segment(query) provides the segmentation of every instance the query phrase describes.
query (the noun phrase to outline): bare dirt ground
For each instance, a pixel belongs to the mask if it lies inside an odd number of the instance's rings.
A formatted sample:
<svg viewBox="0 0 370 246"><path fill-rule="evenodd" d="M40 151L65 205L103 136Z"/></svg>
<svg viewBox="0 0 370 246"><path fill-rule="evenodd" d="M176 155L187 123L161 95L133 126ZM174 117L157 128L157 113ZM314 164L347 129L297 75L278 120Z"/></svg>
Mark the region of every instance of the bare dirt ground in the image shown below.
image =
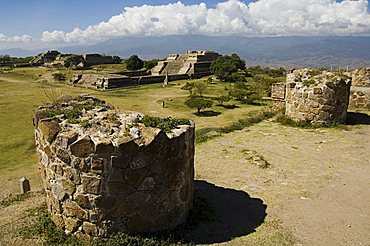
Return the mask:
<svg viewBox="0 0 370 246"><path fill-rule="evenodd" d="M196 151L196 177L218 186L242 192L254 199L260 199L263 203L257 204L263 212L263 206L267 205L265 223L271 221L278 221L283 234L293 234L294 240L287 243L299 245L370 245L370 125L362 125L350 126L348 131L341 129L320 129L312 130L287 127L271 122L264 122L245 130L233 133L197 146ZM245 150L254 150L271 164L267 169L261 169L245 158ZM249 241L253 234L243 236L237 233L240 237L229 242L234 245L249 245ZM277 238L264 245L280 245L285 243ZM226 198L223 202L226 206L231 202ZM230 210L237 207L230 206Z"/></svg>
<svg viewBox="0 0 370 246"><path fill-rule="evenodd" d="M186 236L199 244L246 245L370 245L370 125L350 125L348 130L335 128L321 129L303 129L287 127L268 120L252 127L217 138L196 146L196 193L206 198L214 211L214 221L204 222ZM38 240L24 241L18 236L17 230L31 219L25 216L27 208L34 207L42 203L42 198L39 195L6 207L0 207L0 245L21 245L26 243L32 245L38 244ZM246 151L254 151L271 165L266 168L260 168L247 158Z"/></svg>

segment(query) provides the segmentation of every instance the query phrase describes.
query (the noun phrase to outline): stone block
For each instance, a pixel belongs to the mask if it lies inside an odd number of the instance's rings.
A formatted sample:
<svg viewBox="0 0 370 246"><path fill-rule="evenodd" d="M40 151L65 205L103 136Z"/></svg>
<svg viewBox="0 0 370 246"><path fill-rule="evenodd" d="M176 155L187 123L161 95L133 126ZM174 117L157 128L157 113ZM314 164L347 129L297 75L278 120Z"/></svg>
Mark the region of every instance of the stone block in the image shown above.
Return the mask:
<svg viewBox="0 0 370 246"><path fill-rule="evenodd" d="M20 180L20 194L24 194L32 189L30 187L30 183L29 181L26 177L22 177Z"/></svg>
<svg viewBox="0 0 370 246"><path fill-rule="evenodd" d="M52 143L55 139L58 133L62 130L58 123L57 122L49 121L41 121L38 125L38 126L42 133L44 137L44 139L50 143Z"/></svg>
<svg viewBox="0 0 370 246"><path fill-rule="evenodd" d="M83 208L87 209L91 207L90 200L89 202L89 197L87 195L81 194L77 194L74 199L78 205L82 208Z"/></svg>
<svg viewBox="0 0 370 246"><path fill-rule="evenodd" d="M65 220L65 229L72 233L76 231L79 226L81 225L81 221L77 219L69 217L68 216Z"/></svg>
<svg viewBox="0 0 370 246"><path fill-rule="evenodd" d="M63 229L65 226L64 220L62 216L63 215L57 214L52 214L51 217L52 221L54 222L56 226Z"/></svg>
<svg viewBox="0 0 370 246"><path fill-rule="evenodd" d="M82 185L82 189L84 193L99 194L101 182L101 178L98 176L92 176L82 175L81 178Z"/></svg>
<svg viewBox="0 0 370 246"><path fill-rule="evenodd" d="M105 162L103 158L92 158L91 163L91 170L97 172L95 171L102 172L104 171L104 166Z"/></svg>
<svg viewBox="0 0 370 246"><path fill-rule="evenodd" d="M94 143L89 136L85 136L85 137L77 141L70 146L70 150L71 152L74 156L83 158L87 157L94 152L94 147L95 147Z"/></svg>
<svg viewBox="0 0 370 246"><path fill-rule="evenodd" d="M108 154L108 155L114 152L114 147L112 143L109 139L105 138L101 138L103 139L99 139L99 141L96 145L96 153L101 154Z"/></svg>
<svg viewBox="0 0 370 246"><path fill-rule="evenodd" d="M87 222L83 222L83 223L82 227L84 232L91 236L96 236L98 235L98 231L97 226L91 223Z"/></svg>
<svg viewBox="0 0 370 246"><path fill-rule="evenodd" d="M66 179L62 179L61 181L63 188L64 188L67 195L72 196L76 190L76 188L75 184L71 182L72 181Z"/></svg>
<svg viewBox="0 0 370 246"><path fill-rule="evenodd" d="M69 200L64 203L64 210L63 214L68 217L75 217L81 220L87 220L88 218L88 213L83 209L75 202Z"/></svg>
<svg viewBox="0 0 370 246"><path fill-rule="evenodd" d="M323 92L322 88L315 87L314 89L313 87L313 93L316 94L322 94Z"/></svg>

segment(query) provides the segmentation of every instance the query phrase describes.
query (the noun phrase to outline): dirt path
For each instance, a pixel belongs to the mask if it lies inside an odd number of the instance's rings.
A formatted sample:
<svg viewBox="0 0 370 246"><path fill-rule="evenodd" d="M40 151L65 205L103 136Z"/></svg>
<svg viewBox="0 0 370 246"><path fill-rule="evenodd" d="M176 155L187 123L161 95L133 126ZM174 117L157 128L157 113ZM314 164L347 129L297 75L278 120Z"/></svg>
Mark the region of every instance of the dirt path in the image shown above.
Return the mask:
<svg viewBox="0 0 370 246"><path fill-rule="evenodd" d="M222 187L244 192L253 198L262 200L267 207L265 221L278 220L283 228L283 232L293 234L298 244L305 245L370 245L370 125L358 126L351 126L349 131L337 129L306 130L286 127L270 122L264 122L246 130L233 133L221 138L197 146L196 153L196 174L197 178ZM268 168L264 169L259 168L250 161L246 159L245 150L253 150L271 164ZM229 243L244 245L254 235L245 233L243 237ZM266 245L272 244L281 245L279 241L260 243Z"/></svg>

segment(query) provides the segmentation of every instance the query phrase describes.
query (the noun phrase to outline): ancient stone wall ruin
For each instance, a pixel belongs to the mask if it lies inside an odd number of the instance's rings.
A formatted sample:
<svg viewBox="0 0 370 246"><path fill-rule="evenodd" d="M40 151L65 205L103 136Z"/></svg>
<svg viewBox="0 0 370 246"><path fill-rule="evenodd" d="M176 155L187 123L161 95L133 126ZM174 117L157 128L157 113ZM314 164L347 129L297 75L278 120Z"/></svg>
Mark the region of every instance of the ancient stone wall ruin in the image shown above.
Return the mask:
<svg viewBox="0 0 370 246"><path fill-rule="evenodd" d="M370 87L351 87L350 95L349 108L352 109L357 109L370 110Z"/></svg>
<svg viewBox="0 0 370 246"><path fill-rule="evenodd" d="M67 233L82 237L104 235L120 230L126 232L149 232L170 229L184 222L192 205L194 185L194 123L186 120L176 121L172 128L163 130L153 127L145 127L143 115L138 113L119 113L103 102L93 97L82 96L77 98L64 97L56 103L44 105L36 110L34 119L36 143L43 183L46 192L48 209L54 222Z"/></svg>
<svg viewBox="0 0 370 246"><path fill-rule="evenodd" d="M352 72L351 71L352 77L352 85L355 86L361 86L370 87L370 67L366 67L368 68L361 68L357 69Z"/></svg>
<svg viewBox="0 0 370 246"><path fill-rule="evenodd" d="M346 76L325 71L321 71L310 69L302 69L298 70L295 70L288 74L285 85L281 84L273 86L272 91L272 97L277 101L285 101L285 115L296 121L305 121L314 124L324 124L341 123L345 122L348 108L351 83L351 78ZM285 86L285 93L282 91Z"/></svg>
<svg viewBox="0 0 370 246"><path fill-rule="evenodd" d="M199 78L210 75L210 67L213 60L220 56L218 53L211 51L189 51L185 54L172 54L164 61L158 62L158 65L151 70L152 75L181 75L186 74L193 78Z"/></svg>

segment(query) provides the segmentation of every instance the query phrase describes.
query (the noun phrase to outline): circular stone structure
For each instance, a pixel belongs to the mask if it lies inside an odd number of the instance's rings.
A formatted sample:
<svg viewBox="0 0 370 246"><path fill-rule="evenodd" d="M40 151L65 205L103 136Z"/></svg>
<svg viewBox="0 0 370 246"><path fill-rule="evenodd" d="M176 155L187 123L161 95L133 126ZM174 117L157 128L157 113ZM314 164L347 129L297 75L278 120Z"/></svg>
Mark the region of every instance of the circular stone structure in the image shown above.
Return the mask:
<svg viewBox="0 0 370 246"><path fill-rule="evenodd" d="M162 119L143 115L139 113L118 113L112 107L93 97L81 96L77 98L64 97L52 104L43 105L36 110L34 120L36 145L43 182L47 198L47 205L53 221L68 234L79 236L103 236L117 231L132 232L150 232L171 229L184 222L192 205L194 186L194 122L168 118Z"/></svg>
<svg viewBox="0 0 370 246"><path fill-rule="evenodd" d="M287 75L286 92L286 106L285 115L296 121L305 121L315 125L342 123L346 120L351 84L351 78L345 75L311 69L302 69L296 70Z"/></svg>

